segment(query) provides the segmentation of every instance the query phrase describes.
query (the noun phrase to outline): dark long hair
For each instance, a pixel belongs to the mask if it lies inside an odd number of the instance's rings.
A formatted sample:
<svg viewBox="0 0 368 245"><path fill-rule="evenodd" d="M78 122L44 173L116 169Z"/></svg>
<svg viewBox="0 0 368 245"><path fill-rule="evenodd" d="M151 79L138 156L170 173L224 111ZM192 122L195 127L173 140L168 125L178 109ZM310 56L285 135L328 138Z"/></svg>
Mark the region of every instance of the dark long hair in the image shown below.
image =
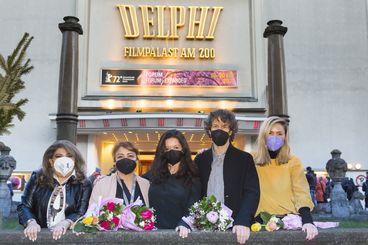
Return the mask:
<svg viewBox="0 0 368 245"><path fill-rule="evenodd" d="M83 183L86 179L85 173L86 169L86 165L84 160L81 154L75 145L71 142L67 140L58 140L51 145L45 152L43 156L42 167L40 171L39 179L39 183L42 185L48 186L53 188L54 184L53 175L54 177L54 169L48 160L52 159L54 154L57 149L62 148L72 155L75 160L75 166L74 166L76 177L73 183Z"/></svg>
<svg viewBox="0 0 368 245"><path fill-rule="evenodd" d="M156 150L155 157L151 166L152 177L151 181L156 184L161 183L166 181L170 175L168 168L168 162L164 156L165 150L166 145L165 144L166 140L170 138L176 138L182 146L183 155L180 164L178 172L176 174L177 178L183 177L185 185L191 185L193 182L193 178L198 176L198 170L196 166L191 158L191 152L188 144L183 134L179 131L174 129L175 130L169 130L162 135L160 139Z"/></svg>

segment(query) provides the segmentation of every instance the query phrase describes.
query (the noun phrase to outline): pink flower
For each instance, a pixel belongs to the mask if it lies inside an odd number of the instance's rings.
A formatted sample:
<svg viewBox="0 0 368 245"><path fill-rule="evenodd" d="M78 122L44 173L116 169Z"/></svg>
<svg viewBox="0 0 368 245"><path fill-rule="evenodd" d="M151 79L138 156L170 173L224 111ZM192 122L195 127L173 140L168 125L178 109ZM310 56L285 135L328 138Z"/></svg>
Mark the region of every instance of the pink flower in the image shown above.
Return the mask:
<svg viewBox="0 0 368 245"><path fill-rule="evenodd" d="M100 223L100 227L104 229L104 230L108 230L110 225L108 221L103 221Z"/></svg>
<svg viewBox="0 0 368 245"><path fill-rule="evenodd" d="M120 219L116 216L115 215L112 219L112 221L117 227L119 225Z"/></svg>
<svg viewBox="0 0 368 245"><path fill-rule="evenodd" d="M215 224L217 222L218 218L218 213L213 211L209 212L206 216L206 217L210 223Z"/></svg>
<svg viewBox="0 0 368 245"><path fill-rule="evenodd" d="M145 231L149 230L153 230L154 226L154 223L152 222L148 222L150 223L146 223L144 226L144 230L147 230Z"/></svg>
<svg viewBox="0 0 368 245"><path fill-rule="evenodd" d="M140 214L143 219L148 220L146 219L151 219L153 214L152 215L152 211L147 209L147 210L141 212L141 214Z"/></svg>
<svg viewBox="0 0 368 245"><path fill-rule="evenodd" d="M107 204L107 208L110 212L114 212L112 211L114 210L116 205L114 205L116 204L112 202L108 202Z"/></svg>
<svg viewBox="0 0 368 245"><path fill-rule="evenodd" d="M277 225L276 222L272 221L270 221L266 224L265 228L267 231L271 231L271 232L277 229Z"/></svg>

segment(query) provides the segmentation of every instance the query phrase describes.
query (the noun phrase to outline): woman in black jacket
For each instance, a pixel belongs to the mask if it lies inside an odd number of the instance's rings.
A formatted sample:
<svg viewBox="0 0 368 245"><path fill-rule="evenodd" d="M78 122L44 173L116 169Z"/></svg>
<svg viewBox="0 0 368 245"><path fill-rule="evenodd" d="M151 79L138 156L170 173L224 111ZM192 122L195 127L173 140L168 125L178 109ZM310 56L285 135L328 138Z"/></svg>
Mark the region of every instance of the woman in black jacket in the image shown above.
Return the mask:
<svg viewBox="0 0 368 245"><path fill-rule="evenodd" d="M41 169L32 173L32 175L26 186L20 203L17 208L19 219L19 223L25 227L24 235L34 242L37 238L37 234L41 228L51 228L52 235L55 240L59 239L73 223L79 218L84 215L87 209L92 187L90 181L86 178L85 173L86 165L80 153L74 144L65 140L60 140L51 145L44 154Z"/></svg>
<svg viewBox="0 0 368 245"><path fill-rule="evenodd" d="M157 218L157 227L160 229L176 229L181 237L186 237L190 231L189 227L180 219L184 216L188 215L188 210L194 203L200 199L201 191L201 187L197 173L197 169L191 158L191 152L184 136L179 130L169 130L162 135L158 144L151 170L152 175L151 180L151 184L149 190L149 199L150 205L156 210Z"/></svg>

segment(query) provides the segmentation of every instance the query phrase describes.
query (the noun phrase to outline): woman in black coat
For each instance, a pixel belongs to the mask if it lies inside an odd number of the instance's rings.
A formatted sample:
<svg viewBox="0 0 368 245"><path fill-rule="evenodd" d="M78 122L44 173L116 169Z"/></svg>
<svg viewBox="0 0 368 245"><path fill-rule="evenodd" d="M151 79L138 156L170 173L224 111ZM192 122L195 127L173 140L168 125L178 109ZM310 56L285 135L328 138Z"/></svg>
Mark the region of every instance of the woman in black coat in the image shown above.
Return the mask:
<svg viewBox="0 0 368 245"><path fill-rule="evenodd" d="M86 165L80 153L74 144L65 140L60 140L51 145L44 153L42 167L40 170L33 172L31 177L27 183L20 203L17 208L19 219L19 223L25 227L24 235L34 242L37 238L37 234L41 228L51 228L52 235L55 240L59 239L76 220L85 214L92 188L90 181L86 178L85 173Z"/></svg>
<svg viewBox="0 0 368 245"><path fill-rule="evenodd" d="M157 218L157 227L160 229L176 229L181 237L186 237L190 231L189 227L183 222L181 218L188 215L189 209L194 203L200 199L201 195L201 187L197 173L197 169L191 158L191 152L184 136L179 130L169 130L162 135L158 144L151 170L151 184L149 190L149 201L151 206L156 210Z"/></svg>

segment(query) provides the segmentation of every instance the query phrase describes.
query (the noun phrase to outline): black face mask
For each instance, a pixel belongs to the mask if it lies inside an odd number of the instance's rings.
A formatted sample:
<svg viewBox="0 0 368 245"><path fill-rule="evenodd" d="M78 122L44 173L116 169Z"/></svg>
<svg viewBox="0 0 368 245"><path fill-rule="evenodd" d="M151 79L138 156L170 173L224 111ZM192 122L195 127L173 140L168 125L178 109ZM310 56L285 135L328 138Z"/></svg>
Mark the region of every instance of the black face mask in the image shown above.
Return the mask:
<svg viewBox="0 0 368 245"><path fill-rule="evenodd" d="M220 129L215 130L211 131L211 138L215 145L216 144L217 146L221 146L225 145L229 138L229 133L226 132Z"/></svg>
<svg viewBox="0 0 368 245"><path fill-rule="evenodd" d="M126 158L125 158L118 160L116 163L116 169L120 172L124 174L129 174L133 172L136 167L136 161Z"/></svg>
<svg viewBox="0 0 368 245"><path fill-rule="evenodd" d="M165 151L164 156L168 162L169 163L172 165L174 165L180 162L181 159L183 155L183 152L178 150L171 150L166 152Z"/></svg>

